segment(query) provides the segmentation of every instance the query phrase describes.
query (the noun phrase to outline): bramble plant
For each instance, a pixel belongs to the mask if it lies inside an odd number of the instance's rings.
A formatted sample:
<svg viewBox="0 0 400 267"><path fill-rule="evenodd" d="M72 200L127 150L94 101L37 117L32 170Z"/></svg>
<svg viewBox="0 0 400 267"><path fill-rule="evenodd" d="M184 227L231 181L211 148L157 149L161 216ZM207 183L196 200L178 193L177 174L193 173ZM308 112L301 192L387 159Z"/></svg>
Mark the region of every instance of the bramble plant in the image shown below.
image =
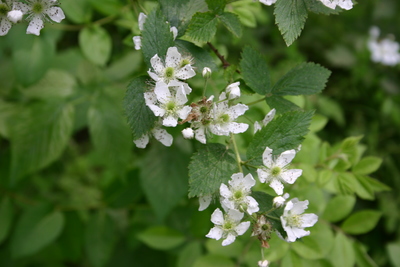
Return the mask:
<svg viewBox="0 0 400 267"><path fill-rule="evenodd" d="M0 127L0 135L11 144L2 154L0 169L5 178L0 181L0 191L5 193L0 206L0 244L8 247L3 251L0 246L0 258L4 256L6 266L55 266L176 266L180 267L231 266L377 266L363 240L354 236L374 230L382 215L381 210L359 207L352 213L358 199L374 201L376 193L391 189L370 175L380 167L383 159L373 156L363 156L366 150L361 135L326 141L316 133L323 131L329 118L340 122L342 117L339 105L319 94L325 89L332 72L318 63L308 62L294 48L309 16L338 15L358 7L354 0L169 0L147 1L75 0L0 0L0 35L10 38L4 46L12 52L16 78L0 99ZM257 45L239 43L247 28L257 26L257 21L271 9L286 49L295 59L276 68ZM379 30L373 27L368 43L373 61L392 66L399 62L398 44L392 41L378 41ZM79 47L56 54L56 41L61 47L76 37ZM77 36L63 38L57 29L80 32ZM129 47L129 52L118 54L113 48ZM392 244L388 252L391 260L398 246ZM44 23L52 21L62 24L44 28ZM23 20L29 23L26 33L38 36L24 35ZM34 192L41 195L32 202ZM115 89L128 86L125 92Z"/></svg>

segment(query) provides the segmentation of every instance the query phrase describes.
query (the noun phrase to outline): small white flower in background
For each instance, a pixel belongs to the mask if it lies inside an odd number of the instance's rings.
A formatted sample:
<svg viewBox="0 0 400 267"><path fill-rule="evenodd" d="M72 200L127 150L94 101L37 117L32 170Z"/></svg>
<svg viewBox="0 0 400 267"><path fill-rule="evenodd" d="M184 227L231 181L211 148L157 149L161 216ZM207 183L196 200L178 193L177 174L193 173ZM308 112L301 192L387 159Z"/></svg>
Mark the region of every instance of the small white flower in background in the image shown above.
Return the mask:
<svg viewBox="0 0 400 267"><path fill-rule="evenodd" d="M269 6L275 3L277 1L275 0L259 0L259 2L265 5L268 5Z"/></svg>
<svg viewBox="0 0 400 267"><path fill-rule="evenodd" d="M185 64L189 60L184 60L176 47L170 47L167 52L166 59L164 64L161 59L157 54L152 57L150 61L154 72L149 70L148 73L152 79L153 79L157 82L162 81L167 84L172 81L177 80L185 80L195 76L195 72L190 64Z"/></svg>
<svg viewBox="0 0 400 267"><path fill-rule="evenodd" d="M182 130L183 137L186 139L193 139L194 137L194 133L193 129L189 128L185 128L187 129Z"/></svg>
<svg viewBox="0 0 400 267"><path fill-rule="evenodd" d="M155 116L163 117L162 125L169 127L175 127L178 122L178 118L182 119L186 119L191 110L191 107L183 105L187 102L187 97L184 90L183 86L176 87L176 90L172 90L174 94L174 96L171 92L168 85L159 81L153 92L148 92L144 93L146 104L153 112Z"/></svg>
<svg viewBox="0 0 400 267"><path fill-rule="evenodd" d="M276 113L276 111L277 110L273 109L268 112L268 113L261 122L256 121L254 124L254 133L255 133L260 130L268 124L274 117Z"/></svg>
<svg viewBox="0 0 400 267"><path fill-rule="evenodd" d="M250 196L251 192L251 188L255 185L256 182L250 173L243 177L243 173L236 173L231 176L231 180L229 182L229 187L222 183L220 187L221 200L221 204L222 204L229 209L234 209L238 210L242 212L247 211L250 215L255 212L259 211L259 207L257 202L254 198Z"/></svg>
<svg viewBox="0 0 400 267"><path fill-rule="evenodd" d="M240 82L236 82L227 86L226 91L226 93L228 97L230 100L233 99L239 98L241 94L240 91L240 87L239 89Z"/></svg>
<svg viewBox="0 0 400 267"><path fill-rule="evenodd" d="M320 0L322 4L323 4L328 7L332 9L335 9L337 5L338 6L343 9L348 10L352 9L353 5L352 1L350 0Z"/></svg>
<svg viewBox="0 0 400 267"><path fill-rule="evenodd" d="M204 67L202 71L202 76L206 78L210 78L212 72L210 68L206 67Z"/></svg>
<svg viewBox="0 0 400 267"><path fill-rule="evenodd" d="M286 192L283 196L279 196L274 198L273 201L273 205L275 208L279 208L283 206L288 198L289 198L289 194L287 193Z"/></svg>
<svg viewBox="0 0 400 267"><path fill-rule="evenodd" d="M287 242L294 242L298 238L306 236L310 234L310 231L303 230L306 227L312 227L318 220L318 216L315 214L309 213L311 214L302 214L308 207L308 200L304 201L300 201L296 198L295 198L287 202L283 215L280 217L282 225L287 234Z"/></svg>
<svg viewBox="0 0 400 267"><path fill-rule="evenodd" d="M368 47L371 53L371 61L379 63L389 66L393 66L399 64L400 62L399 43L387 38L381 39L383 40L378 40L380 33L379 27L373 26L370 30L370 37L368 43Z"/></svg>
<svg viewBox="0 0 400 267"><path fill-rule="evenodd" d="M11 12L12 8L13 1L9 0L0 0L0 36L2 36L6 35L11 28L12 26L12 21L9 19L8 14Z"/></svg>
<svg viewBox="0 0 400 267"><path fill-rule="evenodd" d="M22 11L18 10L13 10L9 12L8 11L7 17L11 22L16 23L17 23L22 20L23 16L23 15Z"/></svg>
<svg viewBox="0 0 400 267"><path fill-rule="evenodd" d="M201 211L205 210L210 204L212 199L212 196L210 195L203 195L205 196L200 196L199 199L199 209L197 210Z"/></svg>
<svg viewBox="0 0 400 267"><path fill-rule="evenodd" d="M258 261L258 267L268 267L269 265L269 264L268 260L264 260L262 261Z"/></svg>
<svg viewBox="0 0 400 267"><path fill-rule="evenodd" d="M143 31L143 26L147 18L147 15L143 14L145 13L140 12L138 19L138 26L140 31Z"/></svg>
<svg viewBox="0 0 400 267"><path fill-rule="evenodd" d="M209 232L206 237L218 240L222 238L226 239L222 242L222 246L226 246L234 242L238 235L243 235L247 231L250 226L250 221L245 222L241 222L242 218L243 218L244 214L236 210L230 209L228 213L224 216L221 210L217 208L213 213L211 217L211 220L215 225Z"/></svg>
<svg viewBox="0 0 400 267"><path fill-rule="evenodd" d="M151 130L150 133L145 134L140 138L133 141L138 148L145 148L147 145L149 141L150 136L155 136L153 137L164 145L168 147L172 145L173 139L172 135L169 134L166 130L161 128L160 126L157 126Z"/></svg>
<svg viewBox="0 0 400 267"><path fill-rule="evenodd" d="M142 45L141 40L142 37L140 36L134 36L133 39L134 44L135 48L135 50L140 50Z"/></svg>
<svg viewBox="0 0 400 267"><path fill-rule="evenodd" d="M50 20L55 22L60 23L65 17L64 13L60 7L58 7L59 3L55 0L26 0L27 4L19 2L14 3L13 9L22 11L23 13L28 15L27 20L30 21L28 28L26 33L29 34L40 35L40 31L44 26L44 22Z"/></svg>
<svg viewBox="0 0 400 267"><path fill-rule="evenodd" d="M278 195L282 195L284 186L283 187L283 183L293 184L296 180L302 173L302 169L287 169L288 164L292 161L296 153L294 149L283 152L278 157L274 158L272 155L272 150L267 146L263 154L263 163L265 166L257 170L260 182L265 183L270 183L269 186L275 190Z"/></svg>

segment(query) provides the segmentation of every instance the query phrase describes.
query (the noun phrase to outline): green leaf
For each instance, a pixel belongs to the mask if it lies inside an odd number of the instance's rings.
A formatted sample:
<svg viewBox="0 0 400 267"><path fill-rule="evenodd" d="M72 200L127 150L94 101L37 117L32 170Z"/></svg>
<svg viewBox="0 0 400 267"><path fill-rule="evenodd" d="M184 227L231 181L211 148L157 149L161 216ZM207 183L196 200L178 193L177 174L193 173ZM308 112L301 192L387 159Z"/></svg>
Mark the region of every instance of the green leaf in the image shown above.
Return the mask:
<svg viewBox="0 0 400 267"><path fill-rule="evenodd" d="M374 261L367 253L363 247L362 243L354 242L354 245L353 245L355 253L357 266L362 267L378 267L378 266Z"/></svg>
<svg viewBox="0 0 400 267"><path fill-rule="evenodd" d="M389 243L386 247L387 251L388 251L389 257L394 267L400 267L400 256L399 258L400 252L400 244L393 243Z"/></svg>
<svg viewBox="0 0 400 267"><path fill-rule="evenodd" d="M371 156L367 157L362 158L355 166L354 165L352 171L357 174L366 175L375 172L380 166L382 162L382 159L377 157Z"/></svg>
<svg viewBox="0 0 400 267"><path fill-rule="evenodd" d="M92 13L93 13L91 7L89 3L89 1L75 0L68 0L70 1L66 1L62 4L62 8L65 13L65 15L68 19L77 24L83 24L87 23L91 21Z"/></svg>
<svg viewBox="0 0 400 267"><path fill-rule="evenodd" d="M310 127L310 132L317 132L323 129L326 125L328 121L328 119L326 117L319 114L315 114L312 119L312 121Z"/></svg>
<svg viewBox="0 0 400 267"><path fill-rule="evenodd" d="M331 73L330 71L324 68L317 64L311 63L303 63L290 70L287 74L286 74L274 85L272 89L272 93L279 96L292 95L309 95L318 93L322 91L325 87L327 80Z"/></svg>
<svg viewBox="0 0 400 267"><path fill-rule="evenodd" d="M205 244L205 246L210 254L223 255L221 256L231 257L235 257L240 254L243 250L243 245L239 240L235 240L235 242L228 246L222 246L221 244L221 240L208 239Z"/></svg>
<svg viewBox="0 0 400 267"><path fill-rule="evenodd" d="M356 178L355 178L354 174L346 172L342 172L337 175L335 180L334 180L336 188L337 188L338 192L342 193L343 194L352 194L356 191L359 186L359 185Z"/></svg>
<svg viewBox="0 0 400 267"><path fill-rule="evenodd" d="M148 246L154 249L161 250L169 250L174 248L182 244L185 240L185 236L181 233L173 229L169 228L165 226L157 226L148 228L144 231L138 234L137 238Z"/></svg>
<svg viewBox="0 0 400 267"><path fill-rule="evenodd" d="M133 133L133 140L139 139L144 134L148 133L153 126L157 119L157 118L154 114L146 105L144 97L144 92L148 91L147 78L148 77L142 76L138 77L131 81L127 88L127 92L126 93L123 104L124 108L128 121L128 125L130 126Z"/></svg>
<svg viewBox="0 0 400 267"><path fill-rule="evenodd" d="M355 263L355 253L353 248L352 243L343 233L339 232L338 232L335 238L333 248L328 257L334 267L353 267Z"/></svg>
<svg viewBox="0 0 400 267"><path fill-rule="evenodd" d="M11 202L8 197L4 197L0 205L0 244L6 239L10 231L12 225L13 215L14 217L13 207Z"/></svg>
<svg viewBox="0 0 400 267"><path fill-rule="evenodd" d="M211 254L208 254L198 258L194 264L193 267L234 267L236 266L233 261L229 258L224 256Z"/></svg>
<svg viewBox="0 0 400 267"><path fill-rule="evenodd" d="M334 9L332 9L324 5L321 1L317 0L304 0L305 3L307 7L308 11L318 14L323 14L328 15L335 14L339 14L339 11Z"/></svg>
<svg viewBox="0 0 400 267"><path fill-rule="evenodd" d="M283 258L281 261L282 266L289 267L309 267L305 264L305 260L304 260L300 257L293 251L289 251Z"/></svg>
<svg viewBox="0 0 400 267"><path fill-rule="evenodd" d="M76 81L74 77L67 72L60 70L54 69L50 69L40 81L36 83L32 86L28 88L23 90L24 95L28 97L41 99L58 98L66 98L73 94L76 85Z"/></svg>
<svg viewBox="0 0 400 267"><path fill-rule="evenodd" d="M323 186L331 180L334 174L332 170L328 169L324 169L319 172L317 182L318 186L321 187Z"/></svg>
<svg viewBox="0 0 400 267"><path fill-rule="evenodd" d="M340 146L341 151L346 154L348 155L348 159L351 164L355 164L359 159L361 155L360 154L358 149L358 145L363 136L352 136L354 137L349 137L344 140L343 141Z"/></svg>
<svg viewBox="0 0 400 267"><path fill-rule="evenodd" d="M349 195L337 195L329 201L326 207L322 216L322 218L330 222L337 222L347 217L351 212L353 208L356 201L356 197Z"/></svg>
<svg viewBox="0 0 400 267"><path fill-rule="evenodd" d="M193 16L191 21L188 27L187 34L190 37L195 41L202 42L209 42L214 36L216 32L217 28L218 19L217 19L216 15L211 12L207 12L201 13L198 12Z"/></svg>
<svg viewBox="0 0 400 267"><path fill-rule="evenodd" d="M159 9L154 9L148 16L143 26L142 37L142 50L146 64L151 68L150 59L157 54L161 59L165 58L168 48L174 46L173 34L170 31L170 26L166 22L166 18Z"/></svg>
<svg viewBox="0 0 400 267"><path fill-rule="evenodd" d="M66 147L72 133L74 121L74 106L60 102L54 101L50 103L46 102L40 102L27 107L19 114L16 115L14 119L15 122L11 130L11 147L12 153L11 176L14 180L45 167L58 158Z"/></svg>
<svg viewBox="0 0 400 267"><path fill-rule="evenodd" d="M292 102L280 96L277 96L273 95L266 98L266 102L270 107L271 108L275 108L278 114L279 113L284 113L292 111L298 111L302 110L301 108Z"/></svg>
<svg viewBox="0 0 400 267"><path fill-rule="evenodd" d="M82 258L84 241L84 237L85 225L79 215L83 213L77 214L81 211L69 211L64 213L65 219L65 226L62 233L59 238L60 250L61 248L63 256L66 261L77 262Z"/></svg>
<svg viewBox="0 0 400 267"><path fill-rule="evenodd" d="M238 16L236 14L229 12L222 12L224 13L220 14L219 18L222 23L235 37L240 38L242 34L242 26Z"/></svg>
<svg viewBox="0 0 400 267"><path fill-rule="evenodd" d="M201 256L202 254L202 244L198 242L194 241L193 241L189 243L182 249L180 251L177 262L177 267L192 267L197 258Z"/></svg>
<svg viewBox="0 0 400 267"><path fill-rule="evenodd" d="M120 1L110 0L89 0L90 3L96 10L105 15L112 16L119 14L124 6L123 5Z"/></svg>
<svg viewBox="0 0 400 267"><path fill-rule="evenodd" d="M123 80L126 78L131 77L132 73L137 73L142 66L143 58L141 53L137 53L136 51L131 51L127 53L126 53L119 59L113 62L110 66L106 71L107 77L112 81L116 81Z"/></svg>
<svg viewBox="0 0 400 267"><path fill-rule="evenodd" d="M357 234L363 234L368 232L372 230L377 224L382 214L380 211L370 210L364 210L353 214L348 218L344 221L341 227L343 231L347 233L356 235Z"/></svg>
<svg viewBox="0 0 400 267"><path fill-rule="evenodd" d="M354 175L356 183L355 190L355 191L358 196L363 199L372 200L375 198L374 193L374 191L371 184L370 185L370 180L372 180L373 179L368 180L369 177L361 175L356 174Z"/></svg>
<svg viewBox="0 0 400 267"><path fill-rule="evenodd" d="M106 214L102 211L98 211L98 212L92 215L86 225L85 236L85 249L89 260L91 264L95 267L102 267L106 265L110 258L112 254L117 238L116 227L114 221Z"/></svg>
<svg viewBox="0 0 400 267"><path fill-rule="evenodd" d="M110 36L107 31L103 28L97 25L92 25L94 26L84 28L80 31L79 36L79 45L85 57L93 63L100 66L104 66L108 61L110 59L112 46L112 41Z"/></svg>
<svg viewBox="0 0 400 267"><path fill-rule="evenodd" d="M271 91L271 85L269 72L268 67L266 62L263 58L261 54L260 54L252 48L247 46L243 49L241 62L240 63L241 72L244 80L249 87L259 94L264 95Z"/></svg>
<svg viewBox="0 0 400 267"><path fill-rule="evenodd" d="M207 6L204 0L159 0L160 5L163 13L166 17L167 21L173 26L177 27L178 31L178 36L182 36L185 32L188 25L193 15L197 12L203 12L207 11Z"/></svg>
<svg viewBox="0 0 400 267"><path fill-rule="evenodd" d="M210 11L213 11L213 13L218 14L222 14L225 8L226 4L226 0L206 0L206 2Z"/></svg>
<svg viewBox="0 0 400 267"><path fill-rule="evenodd" d="M221 183L227 183L233 173L237 172L237 166L232 150L227 150L225 146L220 144L210 143L211 144L204 145L194 154L189 165L189 197L196 197L213 194L219 190Z"/></svg>
<svg viewBox="0 0 400 267"><path fill-rule="evenodd" d="M104 93L96 95L88 111L88 123L90 135L95 148L102 157L103 162L121 173L125 170L130 160L130 150L132 143L130 131L122 112L119 102L113 101L109 95Z"/></svg>
<svg viewBox="0 0 400 267"><path fill-rule="evenodd" d="M188 159L188 155L184 153L174 145L170 149L156 142L147 153L144 158L140 175L140 179L142 187L148 200L152 206L158 218L162 220L178 203L187 192L187 181L188 175L187 171Z"/></svg>
<svg viewBox="0 0 400 267"><path fill-rule="evenodd" d="M193 43L182 40L176 40L176 45L181 53L185 54L189 54L194 58L194 62L193 66L200 72L202 71L204 67L209 67L212 71L216 71L217 67L212 57L207 51L202 48L195 45Z"/></svg>
<svg viewBox="0 0 400 267"><path fill-rule="evenodd" d="M286 0L284 1L280 0L275 3L275 9L274 11L276 23L285 41L287 46L290 46L297 38L300 34L303 28L308 15L306 6L303 0Z"/></svg>
<svg viewBox="0 0 400 267"><path fill-rule="evenodd" d="M287 112L276 118L268 124L268 127L265 127L256 133L253 139L250 143L247 152L248 159L252 160L253 164L258 165L262 165L262 155L266 147L273 149L273 154L278 155L285 151L296 148L300 145L308 131L308 128L310 124L313 113L312 111L306 112Z"/></svg>

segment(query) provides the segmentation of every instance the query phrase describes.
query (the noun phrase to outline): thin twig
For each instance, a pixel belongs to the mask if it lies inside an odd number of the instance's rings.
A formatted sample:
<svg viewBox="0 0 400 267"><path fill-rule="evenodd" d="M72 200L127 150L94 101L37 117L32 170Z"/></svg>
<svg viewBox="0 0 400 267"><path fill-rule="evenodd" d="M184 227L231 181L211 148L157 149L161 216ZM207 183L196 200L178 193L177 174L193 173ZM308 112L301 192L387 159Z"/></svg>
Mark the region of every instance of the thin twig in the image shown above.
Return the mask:
<svg viewBox="0 0 400 267"><path fill-rule="evenodd" d="M222 62L224 70L225 69L227 68L232 65L226 60L224 56L219 53L218 49L217 49L209 42L207 42L208 45L211 49L217 56L220 60ZM237 68L236 71L236 72L240 74L240 72Z"/></svg>

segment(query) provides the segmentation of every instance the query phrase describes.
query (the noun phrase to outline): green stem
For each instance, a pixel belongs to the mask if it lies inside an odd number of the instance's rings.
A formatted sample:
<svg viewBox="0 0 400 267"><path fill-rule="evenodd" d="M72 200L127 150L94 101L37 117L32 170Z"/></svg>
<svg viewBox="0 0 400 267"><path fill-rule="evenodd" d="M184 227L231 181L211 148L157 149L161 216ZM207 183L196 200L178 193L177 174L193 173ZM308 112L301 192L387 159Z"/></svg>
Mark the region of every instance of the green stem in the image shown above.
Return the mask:
<svg viewBox="0 0 400 267"><path fill-rule="evenodd" d="M205 78L205 81L203 93L203 99L205 96L206 90L208 82L208 78Z"/></svg>
<svg viewBox="0 0 400 267"><path fill-rule="evenodd" d="M241 161L242 163L240 156L237 145L235 140L234 135L232 132L230 135L231 136L231 140L233 144L236 157L236 159L239 169L239 171L243 173L242 167L241 165Z"/></svg>
<svg viewBox="0 0 400 267"><path fill-rule="evenodd" d="M280 221L280 219L274 216L273 216L266 214L265 216L272 219L279 221Z"/></svg>
<svg viewBox="0 0 400 267"><path fill-rule="evenodd" d="M256 104L263 101L268 97L266 96L262 98L255 101L251 102L245 105L247 105L248 106Z"/></svg>

